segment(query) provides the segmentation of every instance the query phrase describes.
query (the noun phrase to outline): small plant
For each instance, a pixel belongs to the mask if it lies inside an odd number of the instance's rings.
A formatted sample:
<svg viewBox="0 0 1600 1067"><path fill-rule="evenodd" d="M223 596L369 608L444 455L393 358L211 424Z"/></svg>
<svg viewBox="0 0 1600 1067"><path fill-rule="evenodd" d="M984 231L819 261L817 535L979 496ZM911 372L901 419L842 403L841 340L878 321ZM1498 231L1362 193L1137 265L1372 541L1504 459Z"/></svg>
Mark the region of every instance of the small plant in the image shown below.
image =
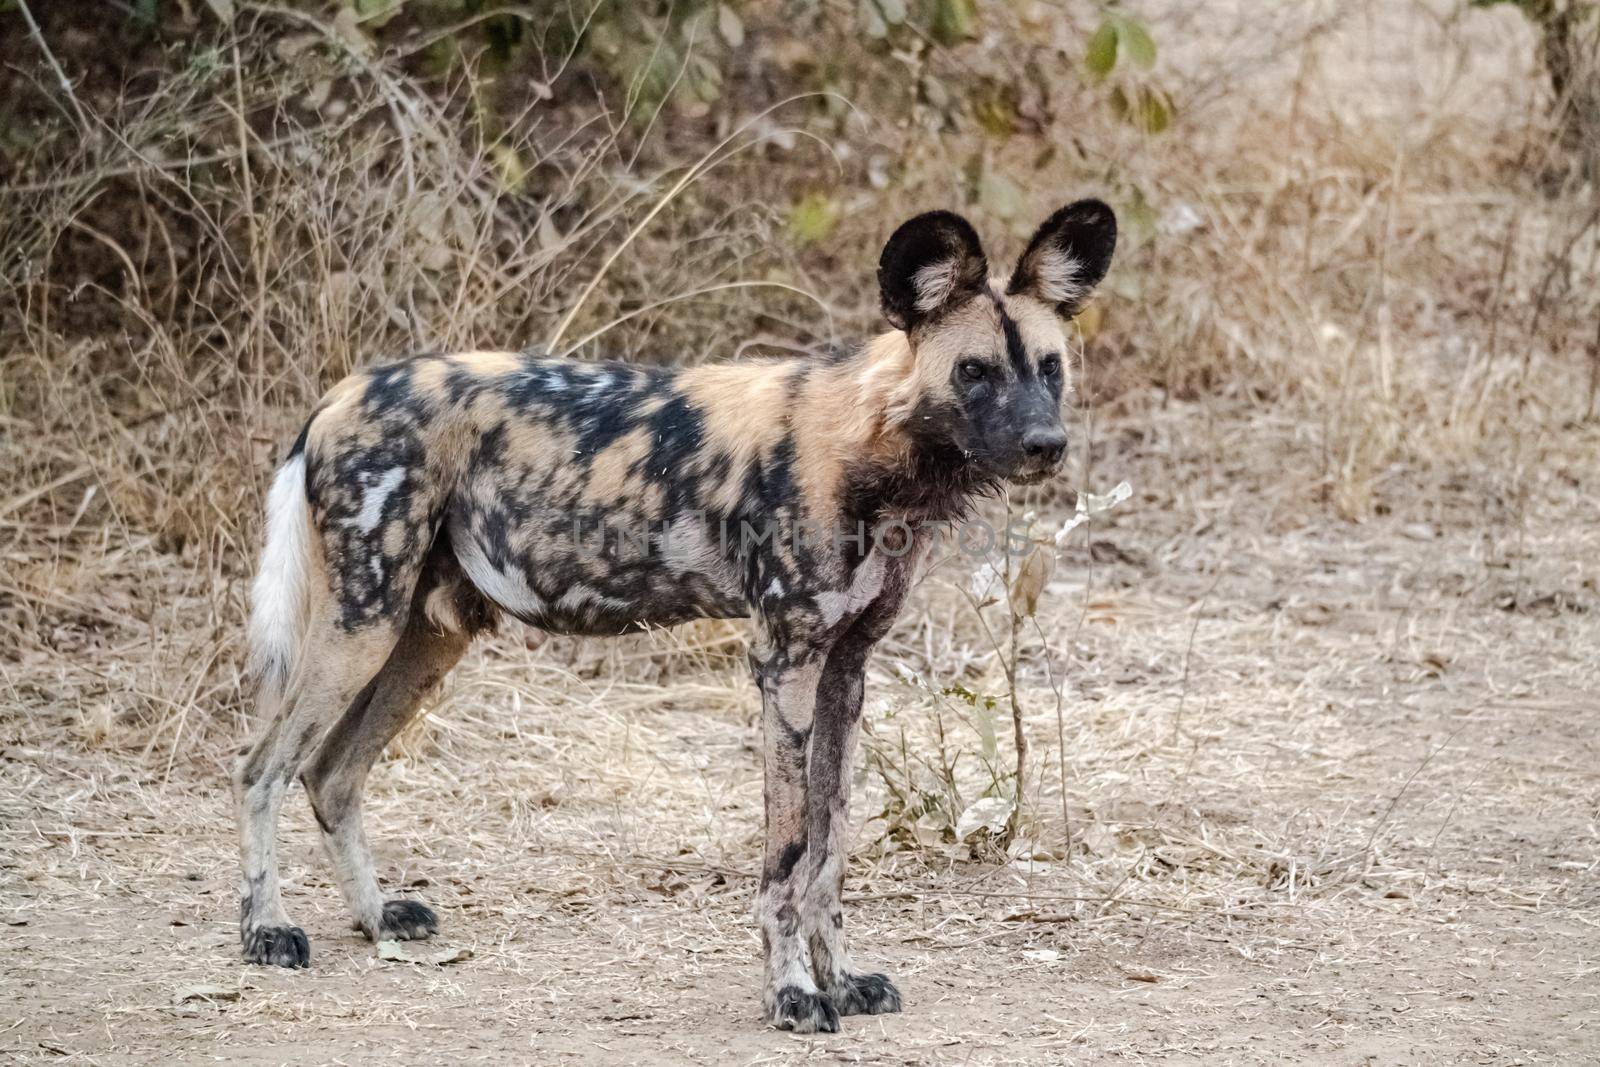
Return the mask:
<svg viewBox="0 0 1600 1067"><path fill-rule="evenodd" d="M961 681L936 682L898 662L902 680L929 697L935 743L929 756L913 749L905 724L899 722L893 740L869 740L867 765L877 773L889 797L880 817L886 824L885 837L904 847L966 844L976 857L1005 858L1020 838L1029 801L1029 739L1025 728L1026 702L1020 682L1024 659L1038 655L1049 665L1051 650L1038 613L1056 564L1056 552L1079 526L1127 499L1132 491L1125 481L1104 495L1079 493L1074 515L1053 532L1031 511L1018 518L1007 500L1005 534L992 557L979 566L961 592L991 654L1001 667L1004 691L990 694ZM1005 766L999 741L1000 716L1009 711L1014 758ZM1063 680L1052 670L1048 677L1056 698L1059 738L1063 714ZM976 738L976 749L961 744L949 727L952 719Z"/></svg>
<svg viewBox="0 0 1600 1067"><path fill-rule="evenodd" d="M1176 108L1171 95L1152 80L1149 73L1155 66L1158 51L1155 42L1144 22L1113 4L1104 8L1100 25L1087 42L1084 62L1085 68L1093 80L1112 83L1107 100L1113 111L1125 121L1148 134L1162 133L1170 126ZM1112 81L1120 62L1124 74Z"/></svg>

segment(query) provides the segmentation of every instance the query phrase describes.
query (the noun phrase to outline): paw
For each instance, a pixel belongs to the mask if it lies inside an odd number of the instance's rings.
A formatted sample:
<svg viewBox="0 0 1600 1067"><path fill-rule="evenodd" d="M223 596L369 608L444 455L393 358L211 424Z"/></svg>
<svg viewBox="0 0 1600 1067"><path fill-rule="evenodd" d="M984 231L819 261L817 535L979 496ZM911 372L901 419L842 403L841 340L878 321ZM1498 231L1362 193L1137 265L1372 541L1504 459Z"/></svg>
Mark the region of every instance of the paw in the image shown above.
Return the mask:
<svg viewBox="0 0 1600 1067"><path fill-rule="evenodd" d="M294 968L304 968L309 966L309 941L301 928L290 926L269 926L252 928L242 932L243 956L246 963Z"/></svg>
<svg viewBox="0 0 1600 1067"><path fill-rule="evenodd" d="M768 1022L781 1030L788 1030L798 1033L836 1033L839 1029L839 1013L827 995L817 991L809 991L790 984L767 995L767 1012Z"/></svg>
<svg viewBox="0 0 1600 1067"><path fill-rule="evenodd" d="M829 987L828 992L840 1016L894 1013L902 1012L902 1000L900 992L888 976L881 973L846 973L840 980Z"/></svg>
<svg viewBox="0 0 1600 1067"><path fill-rule="evenodd" d="M384 902L380 923L373 940L421 940L427 938L438 932L437 915L427 906L413 900L396 899Z"/></svg>

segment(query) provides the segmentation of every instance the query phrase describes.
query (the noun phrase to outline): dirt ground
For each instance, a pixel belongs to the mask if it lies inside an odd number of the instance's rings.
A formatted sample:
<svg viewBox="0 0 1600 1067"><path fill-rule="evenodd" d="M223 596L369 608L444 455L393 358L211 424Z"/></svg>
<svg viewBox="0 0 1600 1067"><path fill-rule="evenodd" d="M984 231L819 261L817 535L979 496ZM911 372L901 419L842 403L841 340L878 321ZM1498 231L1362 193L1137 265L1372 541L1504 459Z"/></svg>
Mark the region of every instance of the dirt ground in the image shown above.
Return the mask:
<svg viewBox="0 0 1600 1067"><path fill-rule="evenodd" d="M1600 697L1600 626L1593 428L1550 443L1521 481L1492 469L1440 483L1391 486L1392 514L1360 525L1308 508L1296 458L1205 469L1172 463L1201 419L1177 407L1104 437L1095 453L1096 477L1129 477L1135 496L1063 554L1044 631L1069 673L1060 728L1036 673L1023 680L1041 787L1029 845L998 864L944 841L916 849L885 844L883 781L864 760L854 806L862 828L847 889L857 957L896 976L906 997L904 1015L846 1019L842 1034L804 1038L764 1029L758 1016L759 944L750 920L761 803L754 693L738 669L737 628L595 647L555 641L532 651L507 638L470 660L375 773L368 814L384 880L440 911L442 936L419 951L470 949L453 964L384 960L349 930L301 795L292 798L284 834L289 907L313 940L313 969L289 974L239 963L227 765L241 723L203 722L205 695L168 720L178 737L125 738L104 710L143 697L117 669L134 650L183 670L212 642L197 581L175 574L172 608L144 627L115 624L116 605L152 576L124 558L93 587L107 615L64 622L78 654L6 665L0 761L0 1053L22 1062L372 1062L379 1058L538 1063L1574 1063L1600 1060ZM869 749L893 751L896 724L930 707L914 673L993 681L993 666L948 613L952 585L936 572L873 668ZM1272 429L1240 421L1228 432L1260 441ZM1063 847L1061 766L1074 845Z"/></svg>

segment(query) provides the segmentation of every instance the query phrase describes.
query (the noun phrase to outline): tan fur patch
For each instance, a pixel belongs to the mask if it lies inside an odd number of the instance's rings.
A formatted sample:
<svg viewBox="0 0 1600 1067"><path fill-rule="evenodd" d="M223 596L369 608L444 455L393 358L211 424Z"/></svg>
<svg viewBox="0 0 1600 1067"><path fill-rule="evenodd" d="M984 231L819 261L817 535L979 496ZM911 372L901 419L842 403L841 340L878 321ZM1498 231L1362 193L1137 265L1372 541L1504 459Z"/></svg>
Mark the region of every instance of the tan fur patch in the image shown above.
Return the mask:
<svg viewBox="0 0 1600 1067"><path fill-rule="evenodd" d="M916 376L908 335L893 330L868 343L862 360L816 370L802 387L792 416L796 442L795 475L808 517L826 527L838 520L839 495L845 470L853 462L878 460L891 461L905 451L902 436L891 424L889 409L892 397Z"/></svg>
<svg viewBox="0 0 1600 1067"><path fill-rule="evenodd" d="M513 352L494 350L484 350L456 354L449 357L449 362L465 366L476 373L486 375L511 373L523 368L525 364L525 357Z"/></svg>
<svg viewBox="0 0 1600 1067"><path fill-rule="evenodd" d="M598 453L590 466L588 479L582 488L581 499L587 504L603 506L612 505L626 496L644 512L653 516L661 510L662 496L659 487L644 481L636 468L649 454L653 443L648 427L641 426L626 434Z"/></svg>
<svg viewBox="0 0 1600 1067"><path fill-rule="evenodd" d="M789 395L792 377L801 369L798 364L755 361L746 363L706 365L688 369L678 379L679 390L704 413L703 455L721 451L733 457L729 476L705 501L709 506L731 510L737 505L745 471L757 457L768 455L782 438L789 421Z"/></svg>
<svg viewBox="0 0 1600 1067"><path fill-rule="evenodd" d="M1005 341L996 307L988 297L978 297L914 331L911 337L914 371L892 395L889 408L890 422L904 424L921 400L946 401L954 399L952 379L956 363L970 359L980 359L998 364L1005 359Z"/></svg>

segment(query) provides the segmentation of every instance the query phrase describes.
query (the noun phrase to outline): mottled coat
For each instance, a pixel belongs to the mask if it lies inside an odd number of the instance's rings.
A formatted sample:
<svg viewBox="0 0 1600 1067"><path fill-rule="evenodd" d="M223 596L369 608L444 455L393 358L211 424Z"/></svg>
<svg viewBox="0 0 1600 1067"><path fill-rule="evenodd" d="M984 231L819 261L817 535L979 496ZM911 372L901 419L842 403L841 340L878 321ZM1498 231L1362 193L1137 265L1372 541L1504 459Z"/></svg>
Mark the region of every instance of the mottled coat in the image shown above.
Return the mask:
<svg viewBox="0 0 1600 1067"><path fill-rule="evenodd" d="M1042 225L1008 281L992 281L975 233L960 217L937 211L905 223L886 244L878 272L885 314L895 330L836 358L753 361L674 370L496 352L420 356L353 375L333 388L314 411L273 484L251 627L253 666L260 679L264 730L236 772L244 862L240 931L248 961L303 967L310 947L281 907L274 833L284 791L297 775L305 784L356 923L370 938L425 937L437 928L433 912L415 901L382 899L360 823L360 794L369 767L476 635L505 615L556 633L609 635L703 618L753 617L759 628L751 659L763 706L767 846L757 910L766 953L765 1008L770 1022L797 1030L836 1030L840 1014L900 1010L900 995L886 976L856 971L845 948L841 902L849 780L867 656L898 614L929 542L926 523L960 517L973 497L1006 481L1048 477L1066 450L1060 410L1067 386L1065 324L1105 272L1115 240L1114 218L1102 203L1080 200Z"/></svg>

